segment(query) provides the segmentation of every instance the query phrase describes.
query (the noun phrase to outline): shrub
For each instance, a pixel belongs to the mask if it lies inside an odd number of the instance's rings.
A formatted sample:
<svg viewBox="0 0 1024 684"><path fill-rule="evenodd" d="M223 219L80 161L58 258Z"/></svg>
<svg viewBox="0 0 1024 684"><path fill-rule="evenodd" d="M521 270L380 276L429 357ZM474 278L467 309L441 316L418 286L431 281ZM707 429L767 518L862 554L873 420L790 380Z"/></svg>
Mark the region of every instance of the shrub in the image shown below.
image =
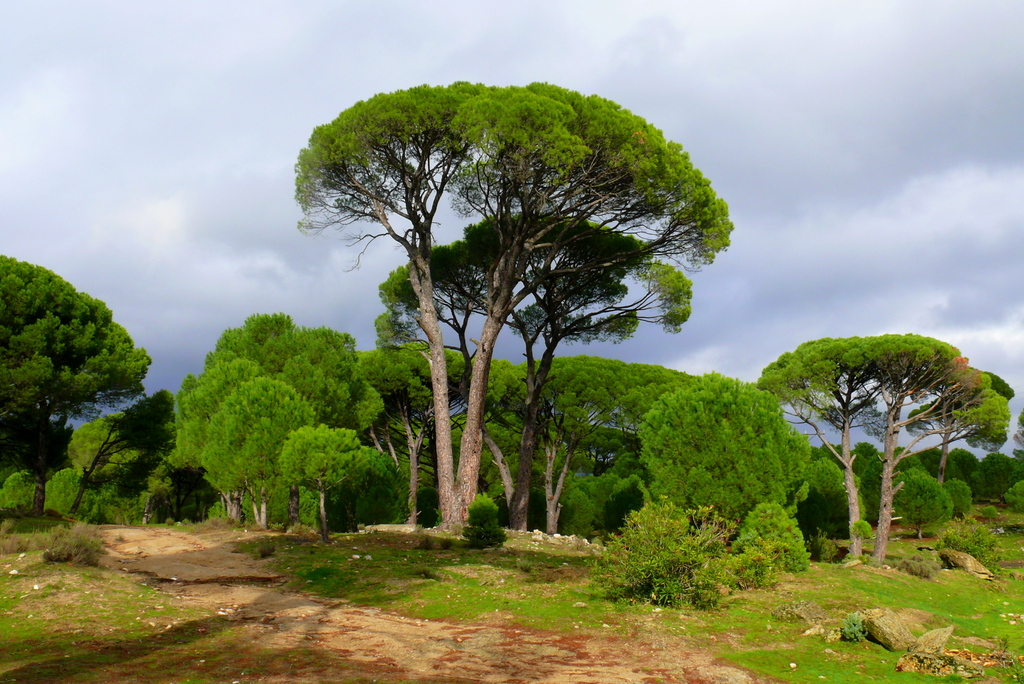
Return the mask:
<svg viewBox="0 0 1024 684"><path fill-rule="evenodd" d="M970 554L989 569L997 569L1001 557L996 538L987 527L973 520L966 519L959 521L953 521L948 525L936 545L938 549L949 549Z"/></svg>
<svg viewBox="0 0 1024 684"><path fill-rule="evenodd" d="M747 516L740 529L739 536L734 545L734 550L740 553L761 541L774 543L777 550L779 561L778 568L792 572L805 571L809 566L810 554L805 546L803 537L795 520L778 503L760 503Z"/></svg>
<svg viewBox="0 0 1024 684"><path fill-rule="evenodd" d="M728 566L733 586L746 590L766 587L775 583L777 576L777 567L783 551L778 543L760 539L749 545L741 552L730 556Z"/></svg>
<svg viewBox="0 0 1024 684"><path fill-rule="evenodd" d="M103 551L102 541L95 528L82 524L76 524L70 527L66 526L55 527L48 535L46 541L47 546L42 555L43 559L50 562L70 563L76 565L96 566Z"/></svg>
<svg viewBox="0 0 1024 684"><path fill-rule="evenodd" d="M825 533L820 530L808 540L808 548L812 559L820 562L829 563L833 562L839 555L839 551L838 546L835 541L826 536Z"/></svg>
<svg viewBox="0 0 1024 684"><path fill-rule="evenodd" d="M31 508L34 494L35 484L33 475L27 471L19 471L13 473L5 480L0 488L0 508L6 508L27 510Z"/></svg>
<svg viewBox="0 0 1024 684"><path fill-rule="evenodd" d="M1016 482L1005 494L1004 497L1011 510L1018 513L1024 512L1024 480Z"/></svg>
<svg viewBox="0 0 1024 684"><path fill-rule="evenodd" d="M268 541L262 541L257 544L252 553L253 559L262 559L270 557L276 552L276 545Z"/></svg>
<svg viewBox="0 0 1024 684"><path fill-rule="evenodd" d="M840 629L841 636L842 640L850 642L859 642L864 641L867 637L867 632L863 624L862 616L858 613L854 612L848 614L844 619Z"/></svg>
<svg viewBox="0 0 1024 684"><path fill-rule="evenodd" d="M33 538L27 535L18 534L13 531L14 523L10 520L3 520L0 524L0 555L23 553L33 549Z"/></svg>
<svg viewBox="0 0 1024 684"><path fill-rule="evenodd" d="M932 579L941 567L940 563L932 559L925 559L920 556L916 555L906 559L901 560L897 565L897 569L908 574L927 579Z"/></svg>
<svg viewBox="0 0 1024 684"><path fill-rule="evenodd" d="M674 606L686 604L702 609L715 608L721 597L718 587L727 578L726 541L733 529L707 507L684 512L669 501L648 505L628 515L621 536L611 540L604 555L594 562L592 577L596 586L611 599L649 602L657 605Z"/></svg>
<svg viewBox="0 0 1024 684"><path fill-rule="evenodd" d="M952 515L956 518L962 518L969 512L973 502L971 490L967 483L958 479L951 479L944 482L943 487L949 496L952 503Z"/></svg>
<svg viewBox="0 0 1024 684"><path fill-rule="evenodd" d="M994 519L998 517L998 512L997 508L993 505L989 505L980 509L979 513L981 517L988 519Z"/></svg>
<svg viewBox="0 0 1024 684"><path fill-rule="evenodd" d="M872 538L873 531L871 524L867 521L862 519L857 521L852 524L850 529L851 533L856 535L862 539L866 540Z"/></svg>
<svg viewBox="0 0 1024 684"><path fill-rule="evenodd" d="M479 549L503 545L507 538L506 532L500 526L498 520L498 506L488 495L480 493L469 506L468 511L467 525L463 532L471 548Z"/></svg>

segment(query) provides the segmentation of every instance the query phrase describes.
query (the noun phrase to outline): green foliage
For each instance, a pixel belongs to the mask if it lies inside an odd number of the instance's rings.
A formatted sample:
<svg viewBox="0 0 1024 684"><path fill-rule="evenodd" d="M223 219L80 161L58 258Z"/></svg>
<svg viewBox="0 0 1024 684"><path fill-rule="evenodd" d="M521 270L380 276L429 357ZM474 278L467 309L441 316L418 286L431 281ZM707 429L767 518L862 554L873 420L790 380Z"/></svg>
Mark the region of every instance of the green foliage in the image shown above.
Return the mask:
<svg viewBox="0 0 1024 684"><path fill-rule="evenodd" d="M1004 497L1011 510L1018 513L1024 512L1024 480L1016 482L1005 494Z"/></svg>
<svg viewBox="0 0 1024 684"><path fill-rule="evenodd" d="M62 563L70 563L75 565L94 566L98 565L99 557L104 553L102 540L95 528L81 523L73 526L62 526L54 528L48 535L46 542L46 548L42 555L43 559L49 562Z"/></svg>
<svg viewBox="0 0 1024 684"><path fill-rule="evenodd" d="M809 484L808 497L797 504L797 520L805 537L810 538L820 533L829 538L845 537L849 529L849 517L843 472L835 462L834 458L830 455L813 460L804 472L805 481Z"/></svg>
<svg viewBox="0 0 1024 684"><path fill-rule="evenodd" d="M27 471L16 471L7 477L0 489L0 508L6 508L26 510L31 507L35 484L32 474Z"/></svg>
<svg viewBox="0 0 1024 684"><path fill-rule="evenodd" d="M998 452L988 454L982 459L973 475L973 488L977 498L1001 499L1007 490L1014 484L1018 463L1016 459Z"/></svg>
<svg viewBox="0 0 1024 684"><path fill-rule="evenodd" d="M998 568L998 564L1002 557L1002 553L998 545L998 540L986 526L973 520L967 519L953 521L949 523L940 537L936 546L939 550L945 548L966 553L971 555L988 568L994 570Z"/></svg>
<svg viewBox="0 0 1024 684"><path fill-rule="evenodd" d="M808 549L812 559L820 562L829 563L833 562L839 555L839 549L837 543L819 530L807 540Z"/></svg>
<svg viewBox="0 0 1024 684"><path fill-rule="evenodd" d="M796 522L779 503L759 503L745 518L739 532L739 536L734 544L734 550L742 554L747 548L766 542L775 545L780 568L790 572L798 572L806 570L809 566L810 554L805 546L803 537Z"/></svg>
<svg viewBox="0 0 1024 684"><path fill-rule="evenodd" d="M431 528L436 526L440 520L439 507L439 497L436 489L432 487L423 487L418 490L417 501L418 514L417 515L418 524L425 528Z"/></svg>
<svg viewBox="0 0 1024 684"><path fill-rule="evenodd" d="M643 481L636 475L632 475L616 481L610 495L606 501L603 514L604 528L606 532L616 532L621 529L630 513L640 509L644 506L645 498Z"/></svg>
<svg viewBox="0 0 1024 684"><path fill-rule="evenodd" d="M55 473L46 484L46 507L59 512L63 515L67 514L76 496L81 479L81 475L75 468L65 468Z"/></svg>
<svg viewBox="0 0 1024 684"><path fill-rule="evenodd" d="M605 554L595 561L591 579L611 599L647 602L665 606L689 605L701 609L715 608L720 600L719 585L727 580L726 542L731 532L731 527L707 507L684 512L669 501L650 504L628 515L622 535L609 541Z"/></svg>
<svg viewBox="0 0 1024 684"><path fill-rule="evenodd" d="M988 505L981 508L979 512L980 516L987 519L992 520L996 519L999 515L998 510L994 505Z"/></svg>
<svg viewBox="0 0 1024 684"><path fill-rule="evenodd" d="M864 641L867 637L867 632L863 624L862 616L856 612L848 614L844 619L840 628L842 640L855 643Z"/></svg>
<svg viewBox="0 0 1024 684"><path fill-rule="evenodd" d="M867 539L871 538L873 531L871 524L866 520L862 520L855 521L851 526L851 532L863 539Z"/></svg>
<svg viewBox="0 0 1024 684"><path fill-rule="evenodd" d="M757 539L746 545L741 551L728 557L728 567L730 583L737 588L745 590L761 588L774 584L777 577L777 571L780 566L780 559L785 551L778 542L761 539Z"/></svg>
<svg viewBox="0 0 1024 684"><path fill-rule="evenodd" d="M790 491L799 483L805 465L810 458L807 439L795 431L784 418L776 398L750 384L715 374L692 379L685 387L662 397L647 414L641 432L643 462L651 475L650 493L654 497L664 497L680 506L713 505L724 517L742 518L759 501L784 504Z"/></svg>
<svg viewBox="0 0 1024 684"><path fill-rule="evenodd" d="M481 493L469 504L467 522L463 533L471 548L481 549L503 545L507 538L505 530L501 528L498 522L498 505L486 494Z"/></svg>
<svg viewBox="0 0 1024 684"><path fill-rule="evenodd" d="M564 508L559 518L560 533L588 538L594 533L598 510L596 502L581 488L573 488L563 499Z"/></svg>
<svg viewBox="0 0 1024 684"><path fill-rule="evenodd" d="M963 518L970 510L973 502L971 490L967 483L959 479L947 479L942 485L944 489L949 497L952 504L952 516L958 518Z"/></svg>
<svg viewBox="0 0 1024 684"><path fill-rule="evenodd" d="M917 528L919 538L924 526L943 522L949 519L953 511L953 503L947 491L930 475L922 470L915 469L903 474L903 486L896 495L894 501L896 513L902 517L905 523Z"/></svg>

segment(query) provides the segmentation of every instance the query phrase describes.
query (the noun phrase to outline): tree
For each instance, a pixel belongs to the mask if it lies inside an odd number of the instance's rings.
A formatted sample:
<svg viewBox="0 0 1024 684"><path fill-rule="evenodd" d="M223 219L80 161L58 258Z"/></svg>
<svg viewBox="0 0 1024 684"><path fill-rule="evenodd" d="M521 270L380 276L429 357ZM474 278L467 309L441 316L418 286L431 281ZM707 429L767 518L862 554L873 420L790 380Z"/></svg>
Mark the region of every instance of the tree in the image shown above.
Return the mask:
<svg viewBox="0 0 1024 684"><path fill-rule="evenodd" d="M441 504L445 524L461 522L476 492L489 369L495 342L509 315L548 277L600 270L643 253L700 266L726 247L731 229L726 208L677 144L667 142L660 131L612 102L544 84L496 89L460 83L444 88L423 87L374 97L345 111L333 123L317 128L297 164L297 198L306 216L301 227L310 233L366 220L380 225L382 233L356 233L356 241L388 235L403 247L409 260L409 278L419 304L417 323L427 339L431 363ZM447 401L447 374L443 337L435 311L432 275L433 220L444 192L453 190L455 208L465 216L487 217L497 229L498 249L486 270L487 293L473 366L456 478ZM535 281L523 281L530 254L541 247L554 255L582 237L579 229L592 223L593 230L633 234L643 246L609 260L590 260L567 267L546 266ZM404 227L392 223L393 216L405 220Z"/></svg>
<svg viewBox="0 0 1024 684"><path fill-rule="evenodd" d="M103 302L81 293L50 270L0 255L0 433L5 441L17 442L17 447L4 449L21 465L35 474L34 515L43 514L47 473L63 456L70 435L69 420L94 418L104 411L119 408L142 394L142 382L151 360L144 350L136 347L125 329L113 321L111 311Z"/></svg>
<svg viewBox="0 0 1024 684"><path fill-rule="evenodd" d="M918 540L923 537L923 526L939 523L949 519L953 512L953 503L950 495L936 479L919 469L912 469L903 478L903 486L895 498L895 510L906 523L916 528Z"/></svg>
<svg viewBox="0 0 1024 684"><path fill-rule="evenodd" d="M148 397L144 397L122 412L97 419L82 426L73 433L69 449L72 460L81 470L81 480L79 489L68 515L75 515L87 488L113 483L122 488L136 489L135 494L145 490L146 479L173 447L175 438L174 423L174 397L168 390L161 390Z"/></svg>
<svg viewBox="0 0 1024 684"><path fill-rule="evenodd" d="M372 458L372 451L367 447L360 445L356 431L339 428L330 428L322 424L317 426L303 426L290 433L285 441L280 457L280 467L283 478L290 481L301 481L315 488L319 494L320 538L325 542L330 541L326 506L326 492L346 478L350 471L357 469L360 459Z"/></svg>
<svg viewBox="0 0 1024 684"><path fill-rule="evenodd" d="M257 377L242 384L226 398L211 420L210 437L214 447L203 465L210 471L230 482L233 489L243 487L248 490L252 499L254 520L260 529L267 529L267 504L271 490L280 477L279 456L285 440L291 432L315 422L315 411L289 384L271 378Z"/></svg>
<svg viewBox="0 0 1024 684"><path fill-rule="evenodd" d="M792 418L811 427L822 444L843 468L849 522L851 526L861 519L860 502L855 467L857 454L852 447L851 433L854 428L865 427L877 422L876 404L880 390L873 374L873 365L867 341L863 338L824 339L803 343L795 351L785 353L763 370L757 386L774 394ZM850 528L850 554L856 556L862 553L862 539ZM824 431L828 426L840 433L840 444L835 446L827 437Z"/></svg>
<svg viewBox="0 0 1024 684"><path fill-rule="evenodd" d="M949 400L938 406L926 405L911 412L910 417L928 416L908 425L908 431L914 434L928 433L939 435L941 440L937 476L938 484L943 483L951 444L964 438L970 446L995 451L1005 443L1010 416L1008 401L1013 398L1014 392L1001 378L990 373L981 372L977 375L978 389L974 392L951 392ZM959 376L954 376L953 382L959 381Z"/></svg>
<svg viewBox="0 0 1024 684"><path fill-rule="evenodd" d="M771 394L757 390L753 385L716 374L708 374L694 379L684 388L663 396L648 413L641 431L642 460L651 475L650 491L655 500L662 496L679 506L712 505L725 518L741 518L759 502L784 504L799 481L809 457L809 446L805 437L794 431L784 418L778 403Z"/></svg>
<svg viewBox="0 0 1024 684"><path fill-rule="evenodd" d="M642 242L633 236L596 230L590 225L578 230L583 236L554 254L541 247L529 254L523 281L540 283L521 308L512 310L508 326L523 340L525 361L523 367L524 392L521 401L521 434L518 447L518 468L514 484L505 482L512 529L527 529L527 510L534 460L544 428L541 424L542 398L557 349L562 342L622 341L632 336L641 322L657 322L668 332L678 332L690 314L691 282L682 272L666 264L655 262L643 250ZM473 355L469 325L474 313L487 309L487 268L497 257L499 239L492 221L486 220L466 228L462 240L435 249L431 266L438 319L454 332L467 370L472 369ZM383 329L398 337L411 336L417 306L404 268L399 268L382 287L382 297L389 309L383 317ZM603 258L613 263L608 269L573 273L570 265ZM482 437L501 467L505 466L484 424ZM458 388L468 406L471 386L469 377L463 378ZM620 254L635 252L634 258L615 263ZM566 272L545 278L541 272L554 269ZM640 287L629 288L629 281Z"/></svg>

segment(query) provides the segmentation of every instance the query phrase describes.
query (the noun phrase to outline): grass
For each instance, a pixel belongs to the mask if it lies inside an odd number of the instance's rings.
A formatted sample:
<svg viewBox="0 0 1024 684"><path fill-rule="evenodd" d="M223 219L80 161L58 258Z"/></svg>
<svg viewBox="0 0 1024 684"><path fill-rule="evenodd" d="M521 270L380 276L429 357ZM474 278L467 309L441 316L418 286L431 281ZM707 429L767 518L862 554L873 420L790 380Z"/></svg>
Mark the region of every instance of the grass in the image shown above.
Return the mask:
<svg viewBox="0 0 1024 684"><path fill-rule="evenodd" d="M778 621L770 614L778 605L795 600L815 600L830 614L836 627L850 611L885 606L900 611L915 634L952 624L956 629L949 646L976 651L996 650L1004 641L1014 653L1024 651L1024 583L1003 572L997 582L985 582L960 572L940 571L930 581L891 569L816 563L805 573L784 576L775 588L731 593L718 611L705 612L611 603L594 593L587 578L592 550L563 543L533 543L529 537L514 537L503 549L471 550L460 544L424 544L418 535L380 534L336 535L329 545L296 535L274 535L242 543L239 550L257 554L262 544L276 549L265 562L291 577L290 589L421 618L493 624L593 636L609 636L675 648L708 649L722 659L785 682L840 682L891 681L898 656L870 643L826 643L819 637L801 635L806 626ZM183 673L177 682L246 681L248 674L305 681L363 682L366 671L314 647L278 651L254 645L251 632L268 626L210 615L113 571L44 563L38 550L0 556L0 630L6 644L0 651L0 681L37 682L168 681L168 673ZM1011 531L998 537L1008 560L1024 560L1024 515L1000 511L999 523ZM928 557L935 539L893 538L888 564L917 555ZM1011 671L987 667L987 674L1011 682ZM902 673L898 681L914 683L935 679Z"/></svg>

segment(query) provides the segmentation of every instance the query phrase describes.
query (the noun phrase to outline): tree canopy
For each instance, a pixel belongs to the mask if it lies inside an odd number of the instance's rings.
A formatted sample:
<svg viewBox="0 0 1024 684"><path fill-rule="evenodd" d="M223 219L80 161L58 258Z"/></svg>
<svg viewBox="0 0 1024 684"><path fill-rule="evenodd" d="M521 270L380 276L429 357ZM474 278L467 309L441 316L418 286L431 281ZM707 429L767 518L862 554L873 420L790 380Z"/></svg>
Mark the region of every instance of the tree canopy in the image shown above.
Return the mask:
<svg viewBox="0 0 1024 684"><path fill-rule="evenodd" d="M146 351L135 346L127 331L113 320L112 313L104 303L77 290L50 270L0 255L0 436L8 445L4 452L35 473L36 489L32 507L36 514L43 514L47 472L62 456L70 434L66 427L68 420L94 418L104 411L119 408L142 394L142 382L151 361Z"/></svg>

